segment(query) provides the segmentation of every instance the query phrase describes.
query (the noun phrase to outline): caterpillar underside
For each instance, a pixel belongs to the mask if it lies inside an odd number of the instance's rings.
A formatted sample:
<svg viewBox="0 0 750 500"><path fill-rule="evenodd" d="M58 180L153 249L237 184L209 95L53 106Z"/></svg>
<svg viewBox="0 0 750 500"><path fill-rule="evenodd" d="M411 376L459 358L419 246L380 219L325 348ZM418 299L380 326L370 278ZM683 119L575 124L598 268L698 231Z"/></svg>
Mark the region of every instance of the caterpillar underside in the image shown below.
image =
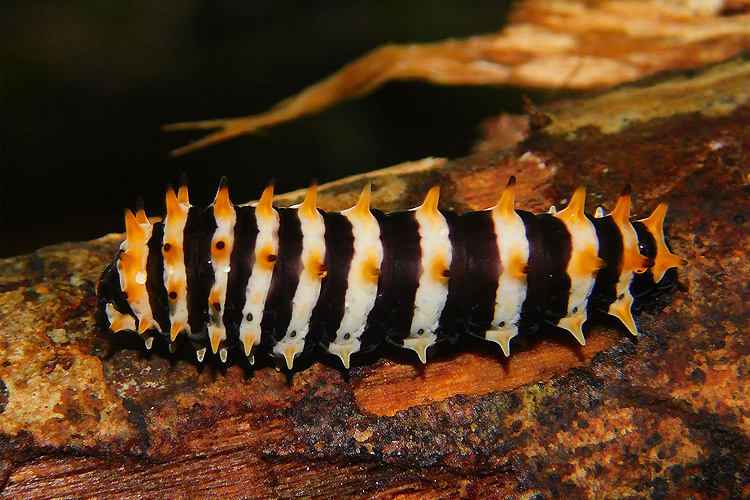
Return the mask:
<svg viewBox="0 0 750 500"><path fill-rule="evenodd" d="M105 270L96 291L112 331L138 331L149 349L157 333L169 340L171 348L182 339L191 341L201 362L209 348L225 362L229 348L238 347L253 363L255 354L264 353L283 359L290 370L297 359L321 349L339 357L348 369L352 355L370 351L385 341L413 350L424 364L430 346L456 343L462 336L473 335L497 343L508 357L512 338L550 324L570 332L580 344L586 344L581 326L594 311L616 316L633 336L638 334L631 310L667 291L675 278L667 271L687 263L668 250L662 228L667 206L661 203L649 218L630 222L630 185L626 187L612 213L605 216L600 207L592 216L584 213L585 190L579 187L564 210L537 215L514 209L515 183L513 176L495 208L462 214L438 209L439 187L431 188L422 205L409 211L386 213L370 208L370 185L365 186L356 206L336 214L316 208L317 186L312 184L302 204L284 209L272 207L273 185L269 186L255 206L232 206L224 178L213 204L205 210L190 205L185 181L177 192L167 189L165 221L151 225L141 207L135 215L128 209L125 219L127 235L112 265Z"/></svg>

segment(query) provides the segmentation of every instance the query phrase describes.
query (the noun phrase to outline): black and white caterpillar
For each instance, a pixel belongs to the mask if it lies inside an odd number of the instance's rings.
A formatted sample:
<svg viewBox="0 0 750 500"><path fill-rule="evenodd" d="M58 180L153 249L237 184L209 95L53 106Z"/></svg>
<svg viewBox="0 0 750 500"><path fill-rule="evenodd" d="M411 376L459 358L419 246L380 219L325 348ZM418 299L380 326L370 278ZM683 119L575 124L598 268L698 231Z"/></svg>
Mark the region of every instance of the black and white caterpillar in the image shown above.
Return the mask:
<svg viewBox="0 0 750 500"><path fill-rule="evenodd" d="M288 208L272 207L273 186L268 186L255 206L232 206L224 178L213 204L205 210L191 206L184 181L178 192L167 189L165 221L151 225L141 207L135 215L128 210L125 217L127 235L113 263L104 272L96 290L112 331L132 330L142 334L149 349L158 331L173 344L181 337L192 341L201 362L208 348L226 362L228 348L239 346L252 363L257 352L283 358L290 370L295 360L321 347L339 358L348 369L351 355L372 350L384 340L415 351L424 364L429 347L471 334L497 343L508 357L511 339L547 324L569 331L584 346L583 324L594 310L617 317L633 336L638 334L631 310L670 289L667 271L687 263L667 249L662 228L667 206L661 203L649 218L630 222L631 187L627 185L613 212L605 216L600 207L593 216L584 213L585 189L577 189L566 209L538 215L514 209L515 183L513 176L495 208L462 214L438 209L439 187L431 188L422 205L412 210L387 214L370 208L370 185L364 188L356 206L336 214L316 208L317 186L313 183L301 204Z"/></svg>

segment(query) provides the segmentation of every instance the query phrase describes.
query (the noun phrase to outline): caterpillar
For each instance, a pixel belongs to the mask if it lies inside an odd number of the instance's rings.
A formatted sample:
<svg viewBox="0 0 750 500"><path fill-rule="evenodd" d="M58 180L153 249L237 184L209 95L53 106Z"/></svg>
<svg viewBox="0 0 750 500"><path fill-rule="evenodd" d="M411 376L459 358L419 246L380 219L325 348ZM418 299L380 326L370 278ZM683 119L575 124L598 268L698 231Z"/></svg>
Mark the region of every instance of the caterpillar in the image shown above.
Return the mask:
<svg viewBox="0 0 750 500"><path fill-rule="evenodd" d="M301 204L286 208L273 208L273 182L253 206L234 206L230 201L227 180L223 177L213 204L204 210L190 205L185 178L177 191L167 188L164 222L150 223L141 204L136 213L125 211L126 236L112 264L105 269L97 286L98 299L112 332L136 331L151 349L155 335L162 335L173 349L181 338L191 341L201 363L208 349L226 363L228 349L238 347L253 364L257 353L271 354L292 370L295 360L321 349L339 357L345 369L350 367L352 356L371 351L384 341L415 351L420 361L426 364L428 348L438 344L453 344L468 334L494 342L509 356L511 339L549 325L570 332L581 345L586 345L582 327L594 311L617 317L631 335L639 335L631 312L672 290L674 269L688 262L669 251L662 231L667 206L662 202L647 219L630 222L631 188L628 183L611 214L605 216L600 206L593 215L584 213L585 188L577 189L564 210L540 214L514 209L516 178L511 177L495 208L462 214L438 209L439 186L431 188L419 208L386 214L370 207L371 187L366 184L355 206L336 214L316 208L317 185L314 181Z"/></svg>

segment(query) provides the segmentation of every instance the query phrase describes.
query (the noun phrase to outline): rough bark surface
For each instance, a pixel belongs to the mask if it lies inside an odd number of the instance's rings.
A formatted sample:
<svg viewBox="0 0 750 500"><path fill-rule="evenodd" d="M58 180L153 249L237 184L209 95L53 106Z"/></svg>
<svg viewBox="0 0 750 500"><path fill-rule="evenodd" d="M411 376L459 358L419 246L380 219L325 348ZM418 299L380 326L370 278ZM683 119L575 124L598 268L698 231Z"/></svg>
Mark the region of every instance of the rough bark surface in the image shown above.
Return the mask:
<svg viewBox="0 0 750 500"><path fill-rule="evenodd" d="M666 226L673 250L691 261L680 273L681 285L663 311L638 315L641 338L635 342L616 321L592 324L587 330L588 345L582 349L571 337L552 332L531 339L507 360L493 346L473 345L460 352L440 354L423 368L410 357L381 359L343 373L335 362L316 364L290 375L230 357L228 365L198 365L190 348L170 355L163 345L149 353L135 334L112 334L98 324L94 285L122 238L114 234L92 242L53 246L25 256L0 261L0 497L7 499L80 498L344 498L366 496L374 498L747 498L750 494L750 307L750 157L750 58L747 54L719 65L624 87L595 97L532 110L525 119L502 117L486 124L487 135L473 155L455 161L425 160L321 186L320 208L338 210L352 205L365 179L373 182L373 206L386 210L413 208L436 181L443 187L443 207L459 210L481 209L493 205L511 173L519 176L517 207L537 211L562 203L579 184L589 186L588 212L601 205L610 210L625 182L634 184L634 215L646 215L662 200L671 204ZM282 203L298 201L299 193L279 198ZM527 137L515 144L508 136Z"/></svg>

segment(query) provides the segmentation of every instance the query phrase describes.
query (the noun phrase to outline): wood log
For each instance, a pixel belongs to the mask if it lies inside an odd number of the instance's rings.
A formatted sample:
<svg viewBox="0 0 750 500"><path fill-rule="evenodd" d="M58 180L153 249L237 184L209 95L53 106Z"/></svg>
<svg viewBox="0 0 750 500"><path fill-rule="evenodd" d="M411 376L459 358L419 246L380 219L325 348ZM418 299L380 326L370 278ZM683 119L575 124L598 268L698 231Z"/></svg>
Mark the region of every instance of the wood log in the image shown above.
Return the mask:
<svg viewBox="0 0 750 500"><path fill-rule="evenodd" d="M4 499L91 498L493 498L747 498L750 494L750 350L748 297L750 232L750 53L728 61L684 74L664 75L598 95L531 109L527 118L498 117L472 155L453 161L429 159L320 186L320 208L336 211L351 205L365 180L373 181L373 206L386 210L413 208L436 181L443 187L443 207L464 211L492 207L511 173L518 176L517 207L539 212L565 200L579 184L589 186L588 212L599 204L609 211L626 181L634 184L634 216L646 216L661 200L671 204L666 227L673 250L691 263L679 273L680 286L662 312L643 313L636 317L642 336L635 342L616 321L591 324L585 348L551 331L535 337L505 360L494 346L476 344L438 356L425 366L395 355L346 371L323 361L291 374L229 358L229 364L198 364L189 348L171 354L158 343L148 352L135 334L112 334L99 322L94 285L116 250L122 234L84 243L62 244L0 262L0 497ZM300 200L299 192L278 199L281 204ZM497 126L499 122L516 124L510 132Z"/></svg>

